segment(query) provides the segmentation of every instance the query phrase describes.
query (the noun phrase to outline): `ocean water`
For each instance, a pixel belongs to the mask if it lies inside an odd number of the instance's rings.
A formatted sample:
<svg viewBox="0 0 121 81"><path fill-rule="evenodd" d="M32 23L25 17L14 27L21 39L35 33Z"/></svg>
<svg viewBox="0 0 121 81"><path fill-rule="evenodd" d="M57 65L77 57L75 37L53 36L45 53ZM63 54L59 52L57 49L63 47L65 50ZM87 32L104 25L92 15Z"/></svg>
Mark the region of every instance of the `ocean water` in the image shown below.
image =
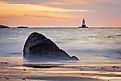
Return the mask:
<svg viewBox="0 0 121 81"><path fill-rule="evenodd" d="M77 56L80 60L75 64L80 65L114 65L116 64L121 65L121 28L79 28L40 28L9 28L7 29L0 29L0 57L2 57L5 59L6 57L10 57L15 59L16 57L21 59L17 59L17 61L22 60L25 60L23 59L22 59L23 47L27 38L32 32L36 32L40 33L44 35L53 41L62 49L66 51L69 55L73 56ZM66 62L67 64L69 63L67 62ZM73 65L75 63L74 61Z"/></svg>

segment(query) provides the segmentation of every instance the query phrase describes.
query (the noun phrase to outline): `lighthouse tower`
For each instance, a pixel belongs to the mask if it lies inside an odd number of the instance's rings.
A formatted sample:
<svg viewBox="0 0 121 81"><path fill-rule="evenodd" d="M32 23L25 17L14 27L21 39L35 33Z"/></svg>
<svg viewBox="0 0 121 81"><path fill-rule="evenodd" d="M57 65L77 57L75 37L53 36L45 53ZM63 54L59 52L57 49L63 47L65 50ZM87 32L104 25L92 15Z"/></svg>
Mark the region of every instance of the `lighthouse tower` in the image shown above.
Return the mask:
<svg viewBox="0 0 121 81"><path fill-rule="evenodd" d="M88 28L86 25L85 19L83 17L82 24L81 28Z"/></svg>

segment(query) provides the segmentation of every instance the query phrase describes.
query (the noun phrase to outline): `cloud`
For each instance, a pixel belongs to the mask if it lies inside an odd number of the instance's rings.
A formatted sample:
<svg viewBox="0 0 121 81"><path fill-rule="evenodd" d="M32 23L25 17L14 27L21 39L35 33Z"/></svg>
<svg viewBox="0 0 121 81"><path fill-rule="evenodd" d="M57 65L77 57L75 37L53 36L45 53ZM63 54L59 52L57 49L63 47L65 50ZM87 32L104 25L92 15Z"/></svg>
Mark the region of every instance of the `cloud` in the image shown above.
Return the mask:
<svg viewBox="0 0 121 81"><path fill-rule="evenodd" d="M1 18L9 17L13 17L13 18L17 16L19 17L20 16L24 16L26 14L33 17L44 17L59 18L68 19L75 18L79 18L77 14L73 14L78 12L80 13L84 12L85 13L91 12L88 10L70 9L58 8L54 7L50 7L41 5L29 4L14 4L0 3L1 7L0 8L1 13L0 11Z"/></svg>
<svg viewBox="0 0 121 81"><path fill-rule="evenodd" d="M44 14L43 16L44 13L42 14L37 15L39 14L32 14L18 15L13 15L1 16L0 19L0 24L16 25L29 25L33 26L31 25L46 26L44 25L49 26L64 25L74 25L69 22L76 21L74 20L78 18L76 17L81 18L79 17L74 15L70 15L66 14L67 15L63 14L55 14L57 13L53 14L54 13L49 14L45 12L45 16ZM56 16L57 15L59 16Z"/></svg>
<svg viewBox="0 0 121 81"><path fill-rule="evenodd" d="M120 26L121 16L121 5L120 0L0 0L0 17L1 21L7 21L13 18L14 19L18 20L17 19L16 17L20 18L24 18L20 20L22 20L25 21L25 17L29 20L26 20L30 22L29 19L30 17L32 21L33 17L35 21L32 22L35 23L42 19L46 21L48 20L49 22L52 20L56 21L56 23L55 22L53 22L54 24L62 22L62 23L66 23L63 21L67 20L66 21L70 19L71 22L71 20L74 21L69 24L71 24L73 23L74 25L77 24L78 20L80 23L80 20L82 17L87 18L89 25L102 25L100 26L109 25L116 25L111 23L118 23ZM43 21L43 22L47 24L47 23Z"/></svg>
<svg viewBox="0 0 121 81"><path fill-rule="evenodd" d="M20 11L24 10L22 11L47 11L50 12L48 11L53 12L88 12L89 10L73 9L67 9L54 7L50 7L41 5L27 4L0 4L1 5L0 10L1 11L6 11L6 10L10 11L11 10Z"/></svg>
<svg viewBox="0 0 121 81"><path fill-rule="evenodd" d="M26 0L0 0L1 1L8 2L9 3L22 4L26 4L39 3L64 3L68 4L71 3L75 3L80 4L81 3L85 3L85 0L74 0L76 1L72 0L28 0L30 1Z"/></svg>
<svg viewBox="0 0 121 81"><path fill-rule="evenodd" d="M50 26L53 22L57 22L55 24L65 23L65 21L72 20L79 18L81 17L78 15L72 14L69 12L74 12L72 13L79 12L89 12L85 10L84 11L82 10L65 9L63 8L55 8L41 5L27 4L12 4L4 3L0 3L1 7L0 8L1 13L0 11L0 23L13 24L15 25L20 24L24 24L39 25L50 24Z"/></svg>
<svg viewBox="0 0 121 81"><path fill-rule="evenodd" d="M25 14L25 16L32 17L40 18L44 17L53 18L66 19L75 19L80 18L79 15L71 14L65 13L61 13L47 12L38 12L37 14L35 13L29 14Z"/></svg>
<svg viewBox="0 0 121 81"><path fill-rule="evenodd" d="M23 3L19 4L14 2L14 5L11 1L11 3L6 1L7 2L1 2L0 5L1 5L0 10L0 23L13 24L35 24L33 25L42 24L46 24L46 25L50 23L51 25L54 21L56 25L57 24L66 23L65 21L72 21L70 20L74 21L73 20L81 18L80 14L79 15L75 13L89 13L91 12L88 10L74 9L60 8L56 7L52 7L44 5L31 4L27 4Z"/></svg>

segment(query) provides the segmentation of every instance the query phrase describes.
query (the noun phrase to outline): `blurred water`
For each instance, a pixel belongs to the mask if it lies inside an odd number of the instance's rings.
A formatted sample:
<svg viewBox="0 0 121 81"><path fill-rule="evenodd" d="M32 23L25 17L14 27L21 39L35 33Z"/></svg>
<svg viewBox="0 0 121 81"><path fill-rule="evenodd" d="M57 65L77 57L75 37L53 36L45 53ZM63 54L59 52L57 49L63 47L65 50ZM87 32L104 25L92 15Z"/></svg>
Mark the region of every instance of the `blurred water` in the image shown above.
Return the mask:
<svg viewBox="0 0 121 81"><path fill-rule="evenodd" d="M90 28L86 29L70 28L32 28L22 29L14 28L11 28L7 29L0 29L0 56L2 57L6 56L10 57L15 56L22 57L22 53L24 44L28 36L33 32L38 32L44 35L49 38L53 41L61 48L71 55L74 55L80 58L79 64L120 64L121 62L121 28Z"/></svg>

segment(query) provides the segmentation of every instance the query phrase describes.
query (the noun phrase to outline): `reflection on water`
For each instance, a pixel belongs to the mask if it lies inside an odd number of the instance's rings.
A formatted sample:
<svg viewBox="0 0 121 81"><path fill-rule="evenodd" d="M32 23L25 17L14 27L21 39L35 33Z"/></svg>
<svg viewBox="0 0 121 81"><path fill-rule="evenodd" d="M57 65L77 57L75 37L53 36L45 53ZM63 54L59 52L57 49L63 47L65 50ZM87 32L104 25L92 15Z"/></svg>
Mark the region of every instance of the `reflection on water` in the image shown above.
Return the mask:
<svg viewBox="0 0 121 81"><path fill-rule="evenodd" d="M121 66L119 65L110 65L112 66L104 65L87 65L89 66L83 65L79 65L78 62L76 66L76 62L72 62L71 64L63 64L60 61L60 64L56 62L54 63L55 62L50 63L52 62L45 63L43 62L36 64L35 65L42 66L42 67L35 68L32 66L23 66L24 61L22 61L23 59L19 57L1 57L1 62L3 62L7 61L9 63L7 64L1 64L0 69L0 76L3 80L6 77L10 79L21 79L21 80L25 79L29 81L31 80L34 81L40 80L51 81L56 81L60 80L65 81L81 81L95 81L108 80L115 81L117 79L121 80ZM57 66L55 67L47 67L46 69L46 66ZM18 62L19 60L20 62ZM21 64L19 63L21 62ZM73 65L74 63L75 65Z"/></svg>

